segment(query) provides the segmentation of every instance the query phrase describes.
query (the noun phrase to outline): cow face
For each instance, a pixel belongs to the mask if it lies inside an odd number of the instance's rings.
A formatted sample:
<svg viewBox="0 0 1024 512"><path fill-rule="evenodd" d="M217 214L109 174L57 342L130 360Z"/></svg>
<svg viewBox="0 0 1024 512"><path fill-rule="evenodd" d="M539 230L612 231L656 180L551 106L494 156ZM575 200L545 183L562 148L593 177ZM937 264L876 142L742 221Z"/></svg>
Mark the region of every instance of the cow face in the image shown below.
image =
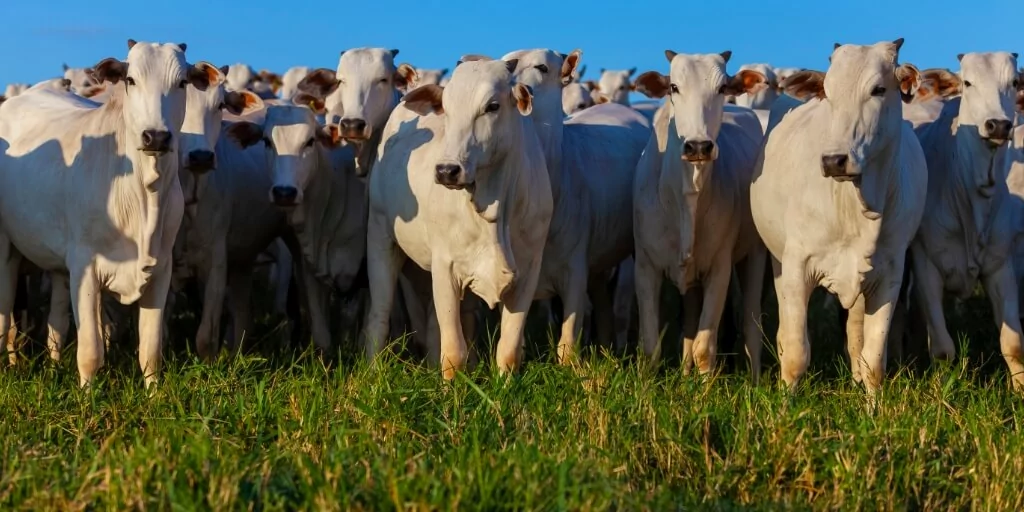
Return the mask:
<svg viewBox="0 0 1024 512"><path fill-rule="evenodd" d="M602 69L599 80L597 82L597 88L600 92L609 97L612 102L624 105L629 105L629 94L633 87L631 80L636 71L635 67L628 70L608 70Z"/></svg>
<svg viewBox="0 0 1024 512"><path fill-rule="evenodd" d="M415 83L411 84L412 88L424 85L441 85L441 81L448 72L448 68L440 69L428 69L416 68L416 79Z"/></svg>
<svg viewBox="0 0 1024 512"><path fill-rule="evenodd" d="M129 39L129 52L126 62L109 58L97 64L93 70L93 76L98 81L106 81L124 87L124 94L116 100L122 101L127 143L131 147L153 157L160 157L177 151L179 143L178 138L184 119L186 103L186 87L191 84L201 90L206 90L210 83L217 79L216 68L204 61L191 66L185 61L184 44L169 44L137 43ZM143 176L147 185L155 182L159 175Z"/></svg>
<svg viewBox="0 0 1024 512"><path fill-rule="evenodd" d="M831 122L826 133L822 134L826 148L821 157L822 174L842 182L860 177L869 161L891 158L897 149L902 123L902 111L900 99L908 103L912 101L921 83L920 71L911 64L897 64L898 52L904 41L899 39L893 42L883 42L868 46L837 44L830 60L830 65L826 73L802 71L788 78L784 84L785 92L794 97L805 100L816 98L827 102L831 115Z"/></svg>
<svg viewBox="0 0 1024 512"><path fill-rule="evenodd" d="M924 79L936 81L939 93L948 97L958 92L961 96L961 101L958 121L961 129L968 127L979 135L983 141L993 147L1003 144L1011 137L1018 93L1022 88L1022 78L1017 69L1017 55L1005 52L993 53L969 53L959 55L961 68L959 76L950 74L926 75Z"/></svg>
<svg viewBox="0 0 1024 512"><path fill-rule="evenodd" d="M72 68L65 64L63 66L63 78L68 80L68 89L73 93L86 98L90 98L104 91L105 85L93 77L89 68Z"/></svg>
<svg viewBox="0 0 1024 512"><path fill-rule="evenodd" d="M347 140L360 141L368 139L374 130L382 129L397 102L397 91L417 79L415 70L407 64L396 66L393 60L399 50L361 48L342 52L334 79L337 84L337 100L343 109L338 123L342 136ZM321 96L315 91L309 90L308 86L323 88L331 85L325 76L315 78L313 83L308 75L299 85L299 90Z"/></svg>
<svg viewBox="0 0 1024 512"><path fill-rule="evenodd" d="M573 82L563 88L562 93L562 101L563 111L566 115L570 115L590 107L595 104L590 92L585 86L577 82Z"/></svg>
<svg viewBox="0 0 1024 512"><path fill-rule="evenodd" d="M329 172L329 166L320 164L323 159L320 146L335 147L340 141L336 126L324 128L317 123L315 112L310 107L294 105L276 105L267 108L264 125L247 122L233 123L227 130L227 135L243 147L247 147L262 143L265 148L268 168L271 173L272 185L269 194L270 201L276 206L291 209L303 202L305 192L317 172Z"/></svg>
<svg viewBox="0 0 1024 512"><path fill-rule="evenodd" d="M735 105L756 109L768 110L778 97L778 80L772 68L766 64L747 64L740 67L740 71L749 70L755 71L765 76L768 82L768 86L753 94L743 94L735 97Z"/></svg>
<svg viewBox="0 0 1024 512"><path fill-rule="evenodd" d="M226 91L224 77L220 70L213 68L208 71L213 78L205 91L190 85L186 90L186 110L181 132L180 156L182 169L201 174L216 168L214 151L220 135L224 110L236 115L244 115L264 108L264 102L256 95L249 91Z"/></svg>
<svg viewBox="0 0 1024 512"><path fill-rule="evenodd" d="M767 87L767 78L758 71L744 70L731 77L726 73L725 66L732 53L727 51L719 54L683 55L667 49L666 56L670 63L670 75L666 76L656 72L647 72L637 78L637 90L651 98L669 97L674 127L682 145L681 157L690 163L705 163L715 160L718 155L717 138L722 124L723 110L727 96L738 96L742 94L755 94Z"/></svg>
<svg viewBox="0 0 1024 512"><path fill-rule="evenodd" d="M441 155L435 166L435 182L450 189L474 189L479 170L488 168L505 157L518 144L523 143L515 139L520 132L515 125L520 122L517 116L528 116L532 110L532 95L528 86L520 83L512 84L512 71L516 69L517 60L504 61L484 61L468 62L458 66L446 87L424 86L411 91L404 99L406 107L422 115L430 113L444 114L445 135Z"/></svg>

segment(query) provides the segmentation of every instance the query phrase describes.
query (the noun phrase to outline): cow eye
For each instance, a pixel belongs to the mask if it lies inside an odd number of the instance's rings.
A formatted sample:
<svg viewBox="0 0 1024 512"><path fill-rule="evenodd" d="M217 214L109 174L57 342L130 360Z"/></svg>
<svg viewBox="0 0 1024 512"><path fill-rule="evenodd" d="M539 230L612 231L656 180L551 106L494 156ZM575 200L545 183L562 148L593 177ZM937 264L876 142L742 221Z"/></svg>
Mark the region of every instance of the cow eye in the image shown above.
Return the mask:
<svg viewBox="0 0 1024 512"><path fill-rule="evenodd" d="M881 86L875 86L871 91L870 95L877 97L881 97L882 95L883 97L886 92L886 88Z"/></svg>
<svg viewBox="0 0 1024 512"><path fill-rule="evenodd" d="M535 68L544 74L548 73L549 69L545 64L541 64L536 66L535 67Z"/></svg>
<svg viewBox="0 0 1024 512"><path fill-rule="evenodd" d="M972 85L973 84L969 81L964 81L963 83L965 87L971 87Z"/></svg>
<svg viewBox="0 0 1024 512"><path fill-rule="evenodd" d="M497 102L492 102L488 104L487 104L485 108L485 113L493 113L498 111L501 105Z"/></svg>
<svg viewBox="0 0 1024 512"><path fill-rule="evenodd" d="M678 94L679 92L679 90L676 84L670 84L670 88L672 93L674 94Z"/></svg>
<svg viewBox="0 0 1024 512"><path fill-rule="evenodd" d="M388 79L385 77L386 78L381 78L379 81L379 83L387 83Z"/></svg>
<svg viewBox="0 0 1024 512"><path fill-rule="evenodd" d="M578 106L579 109L584 109L586 108L586 104L585 103L582 103L578 104Z"/></svg>
<svg viewBox="0 0 1024 512"><path fill-rule="evenodd" d="M91 82L87 81L82 83L82 87L89 87L91 86Z"/></svg>
<svg viewBox="0 0 1024 512"><path fill-rule="evenodd" d="M312 148L315 142L315 138L311 138L306 142L305 147L307 148Z"/></svg>
<svg viewBox="0 0 1024 512"><path fill-rule="evenodd" d="M126 77L125 81L127 85L132 86L136 85L135 84L135 80L131 77Z"/></svg>

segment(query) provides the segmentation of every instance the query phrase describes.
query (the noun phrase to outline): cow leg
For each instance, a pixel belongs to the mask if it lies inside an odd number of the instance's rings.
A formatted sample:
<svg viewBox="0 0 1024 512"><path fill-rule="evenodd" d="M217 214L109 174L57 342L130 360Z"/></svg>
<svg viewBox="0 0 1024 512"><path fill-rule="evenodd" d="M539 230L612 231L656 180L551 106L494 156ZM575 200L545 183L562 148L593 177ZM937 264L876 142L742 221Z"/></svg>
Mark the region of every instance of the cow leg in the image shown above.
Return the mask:
<svg viewBox="0 0 1024 512"><path fill-rule="evenodd" d="M277 315L287 316L287 300L292 274L293 263L291 253L283 241L280 238L275 240L274 245L275 262L274 273L272 279L274 287L274 310Z"/></svg>
<svg viewBox="0 0 1024 512"><path fill-rule="evenodd" d="M101 316L101 290L92 262L70 272L70 283L72 302L77 328L77 361L80 377L80 386L85 387L91 383L97 372L103 365L104 359L104 347L102 339L100 320Z"/></svg>
<svg viewBox="0 0 1024 512"><path fill-rule="evenodd" d="M309 313L313 341L316 348L322 355L327 355L331 348L331 338L326 308L328 304L330 291L328 287L318 279L310 265L303 265L302 272L307 305Z"/></svg>
<svg viewBox="0 0 1024 512"><path fill-rule="evenodd" d="M470 369L474 369L479 361L479 356L477 348L477 314L482 306L481 300L476 296L471 293L463 298L460 305L460 316L464 338L467 342L468 350L468 355L467 364Z"/></svg>
<svg viewBox="0 0 1024 512"><path fill-rule="evenodd" d="M886 280L880 283L872 294L865 296L865 315L863 323L864 346L859 359L861 380L869 394L873 395L879 391L885 377L886 359L886 348L893 315L898 299L903 276L903 262L899 261L894 267L892 274L879 277Z"/></svg>
<svg viewBox="0 0 1024 512"><path fill-rule="evenodd" d="M851 309L849 310L846 323L847 349L852 375L855 382L862 383L864 377L861 373L861 362L864 343L864 324L866 312L866 300L864 295L860 293Z"/></svg>
<svg viewBox="0 0 1024 512"><path fill-rule="evenodd" d="M59 362L70 325L69 309L71 298L68 282L68 276L58 272L51 272L51 283L50 310L48 314L47 337L48 350L51 360Z"/></svg>
<svg viewBox="0 0 1024 512"><path fill-rule="evenodd" d="M164 260L160 266L155 270L151 281L139 301L139 362L147 387L157 383L162 366L163 337L164 333L163 326L164 312L171 279L171 266L169 261Z"/></svg>
<svg viewBox="0 0 1024 512"><path fill-rule="evenodd" d="M813 287L808 281L802 262L798 260L787 263L784 269L782 262L773 257L772 262L779 307L779 327L777 337L781 369L781 376L785 385L792 391L806 372L810 362L810 349L806 326L808 300Z"/></svg>
<svg viewBox="0 0 1024 512"><path fill-rule="evenodd" d="M613 290L609 290L609 276L605 273L596 273L589 276L588 281L592 307L592 316L596 325L596 341L599 346L608 349L612 349L615 342L616 328L616 320L612 296Z"/></svg>
<svg viewBox="0 0 1024 512"><path fill-rule="evenodd" d="M227 291L232 320L233 332L230 345L235 352L241 351L243 342L252 332L251 296L253 275L251 266L247 268L232 268L229 272L229 283ZM291 264L289 259L288 263L289 269Z"/></svg>
<svg viewBox="0 0 1024 512"><path fill-rule="evenodd" d="M764 269L766 265L767 249L762 245L758 243L756 248L748 255L739 274L743 284L742 294L743 300L743 317L744 341L750 367L752 383L756 386L759 382L761 371L762 337L761 321L762 311L762 296L764 284Z"/></svg>
<svg viewBox="0 0 1024 512"><path fill-rule="evenodd" d="M196 351L202 360L211 363L216 359L218 353L220 337L220 325L223 308L227 275L226 247L222 244L218 244L211 252L211 261L205 276L205 285L201 321L196 337Z"/></svg>
<svg viewBox="0 0 1024 512"><path fill-rule="evenodd" d="M996 324L1000 330L1000 343L1001 351L1008 367L1014 389L1020 391L1024 390L1024 348L1022 348L1022 340L1020 320L1018 316L1018 290L1013 268L1008 261L995 273L985 278L985 287L992 304Z"/></svg>
<svg viewBox="0 0 1024 512"><path fill-rule="evenodd" d="M562 328L557 350L558 359L560 364L565 365L573 363L578 355L578 343L580 338L587 299L586 294L587 285L586 280L586 262L577 257L575 262L570 262L568 274L562 284L563 287L560 294L563 304Z"/></svg>
<svg viewBox="0 0 1024 512"><path fill-rule="evenodd" d="M636 297L638 308L640 339L645 358L652 368L656 367L660 360L661 350L661 342L659 324L660 292L662 277L660 272L654 266L639 250L635 257L635 271Z"/></svg>
<svg viewBox="0 0 1024 512"><path fill-rule="evenodd" d="M733 266L729 258L720 258L718 262L712 267L709 274L704 280L704 292L697 335L693 345L693 357L698 369L701 374L707 374L715 370L718 329L725 306L733 270Z"/></svg>
<svg viewBox="0 0 1024 512"><path fill-rule="evenodd" d="M631 325L634 320L633 313L635 305L635 290L636 286L635 271L635 263L632 256L620 263L617 274L613 298L613 309L615 336L614 347L616 353L622 354L626 352L628 344L628 335Z"/></svg>
<svg viewBox="0 0 1024 512"><path fill-rule="evenodd" d="M938 270L924 252L915 244L911 260L915 278L914 295L921 304L927 318L930 352L932 359L953 359L956 354L956 348L947 328L942 303L944 292L942 279Z"/></svg>
<svg viewBox="0 0 1024 512"><path fill-rule="evenodd" d="M399 248L389 237L382 221L372 214L369 220L367 242L367 268L371 302L364 328L363 341L367 358L372 361L384 348L387 341L389 320L392 310L399 274L406 257ZM412 297L405 297L407 301Z"/></svg>
<svg viewBox="0 0 1024 512"><path fill-rule="evenodd" d="M12 364L16 362L15 346L12 332L14 325L14 305L16 298L19 277L18 272L21 258L14 248L4 236L0 235L0 262L4 262L7 267L0 267L0 336L6 337L5 343L0 343L0 351L5 347L9 350Z"/></svg>
<svg viewBox="0 0 1024 512"><path fill-rule="evenodd" d="M440 336L440 355L439 362L444 380L452 380L458 371L464 371L468 360L468 352L462 330L461 315L460 292L449 270L450 265L446 262L435 261L432 265L433 306Z"/></svg>
<svg viewBox="0 0 1024 512"><path fill-rule="evenodd" d="M687 376L691 374L694 364L694 357L693 350L695 339L697 335L700 322L702 308L703 290L701 286L696 286L687 290L682 296L682 360L681 362L683 374Z"/></svg>
<svg viewBox="0 0 1024 512"><path fill-rule="evenodd" d="M14 297L15 297L9 328L7 330L7 348L9 355L9 361L11 365L17 364L19 348L19 326L22 332L28 333L27 313L29 297L28 274L15 273L16 284Z"/></svg>
<svg viewBox="0 0 1024 512"><path fill-rule="evenodd" d="M532 304L538 283L541 267L541 251L538 250L532 261L528 261L521 269L523 270L521 285L517 287L509 301L503 303L499 339L496 352L496 362L499 373L506 375L515 372L522 363L524 352L524 329L527 315ZM585 292L585 282L581 289Z"/></svg>

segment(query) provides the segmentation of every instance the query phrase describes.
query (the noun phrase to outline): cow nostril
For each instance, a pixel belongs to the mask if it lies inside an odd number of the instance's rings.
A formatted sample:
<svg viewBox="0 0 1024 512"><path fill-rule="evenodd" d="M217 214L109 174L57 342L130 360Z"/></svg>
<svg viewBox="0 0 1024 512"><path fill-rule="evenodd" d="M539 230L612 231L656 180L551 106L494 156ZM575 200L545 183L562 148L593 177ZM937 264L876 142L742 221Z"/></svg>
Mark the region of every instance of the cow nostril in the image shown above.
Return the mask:
<svg viewBox="0 0 1024 512"><path fill-rule="evenodd" d="M271 193L275 203L284 204L293 204L299 192L295 187L289 186L282 186L278 185L272 187Z"/></svg>
<svg viewBox="0 0 1024 512"><path fill-rule="evenodd" d="M436 176L438 181L444 183L451 183L458 179L462 171L461 166L457 164L438 164L435 169Z"/></svg>
<svg viewBox="0 0 1024 512"><path fill-rule="evenodd" d="M842 154L838 154L834 155L822 155L822 168L826 171L826 175L843 174L848 162L848 155Z"/></svg>

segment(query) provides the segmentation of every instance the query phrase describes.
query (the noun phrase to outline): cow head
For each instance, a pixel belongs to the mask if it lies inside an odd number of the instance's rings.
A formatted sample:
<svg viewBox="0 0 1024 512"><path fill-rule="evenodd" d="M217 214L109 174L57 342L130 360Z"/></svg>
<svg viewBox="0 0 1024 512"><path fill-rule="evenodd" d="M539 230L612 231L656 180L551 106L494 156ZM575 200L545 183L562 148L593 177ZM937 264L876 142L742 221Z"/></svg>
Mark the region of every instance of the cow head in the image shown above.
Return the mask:
<svg viewBox="0 0 1024 512"><path fill-rule="evenodd" d="M1012 135L1013 121L1015 117L1018 94L1024 87L1022 77L1017 68L1017 55L1005 52L960 54L958 58L961 67L959 76L944 70L929 70L923 74L924 80L933 85L933 89L944 99L959 94L961 98L958 116L959 131L965 129L978 135L985 143L994 148L1008 141Z"/></svg>
<svg viewBox="0 0 1024 512"><path fill-rule="evenodd" d="M597 90L609 97L612 102L624 105L630 105L629 94L634 88L631 82L632 76L637 72L635 67L628 70L612 70L600 69L600 77L597 83Z"/></svg>
<svg viewBox="0 0 1024 512"><path fill-rule="evenodd" d="M322 92L328 88L337 88L336 97L343 109L338 124L343 138L354 141L368 140L373 132L383 128L391 112L398 103L398 91L416 80L416 71L408 64L395 65L394 58L399 51L377 48L360 48L342 52L336 72L320 69L311 73L299 83L299 90L323 98Z"/></svg>
<svg viewBox="0 0 1024 512"><path fill-rule="evenodd" d="M573 82L566 86L562 90L562 104L564 115L570 115L590 107L596 104L588 88L577 82Z"/></svg>
<svg viewBox="0 0 1024 512"><path fill-rule="evenodd" d="M217 79L216 68L204 61L191 66L185 61L185 44L168 44L138 43L128 40L129 52L125 62L110 57L98 63L92 70L94 79L98 82L105 81L123 88L124 92L110 100L122 102L126 143L132 150L136 148L146 155L158 158L177 151L179 143L178 138L184 120L186 103L186 88L190 84L201 90L206 90L212 81ZM147 171L143 169L143 179L148 187L160 178L160 170Z"/></svg>
<svg viewBox="0 0 1024 512"><path fill-rule="evenodd" d="M445 135L441 155L435 166L435 182L450 189L474 189L480 171L491 167L505 157L519 142L514 139L519 132L516 124L521 123L520 116L528 116L532 109L532 94L529 87L521 83L512 84L512 72L516 69L517 60L504 61L484 61L468 62L457 66L446 88L433 85L419 87L404 97L405 107L424 116L430 113L444 114Z"/></svg>
<svg viewBox="0 0 1024 512"><path fill-rule="evenodd" d="M826 148L821 157L822 174L842 182L858 178L869 161L891 157L898 148L902 126L902 108L899 101L911 102L919 89L921 81L920 71L911 64L898 64L898 53L903 43L902 38L892 42L882 42L872 45L836 45L827 72L803 71L789 77L783 85L786 93L801 100L817 98L827 103L831 113L831 120L827 132L822 134Z"/></svg>
<svg viewBox="0 0 1024 512"><path fill-rule="evenodd" d="M415 82L411 84L410 90L413 88L424 85L441 85L442 80L448 72L448 68L440 69L430 69L416 68L416 78Z"/></svg>
<svg viewBox="0 0 1024 512"><path fill-rule="evenodd" d="M753 94L744 94L735 96L735 104L739 106L755 109L768 110L777 98L779 93L778 86L778 79L774 72L773 68L766 64L746 64L739 67L740 71L749 70L755 71L765 76L768 81L768 86Z"/></svg>
<svg viewBox="0 0 1024 512"><path fill-rule="evenodd" d="M513 72L513 77L516 82L528 86L535 97L533 101L535 113L534 119L540 118L542 123L560 123L560 119L565 115L563 109L563 89L572 83L582 54L579 49L567 54L544 49L514 51L502 57L503 61L510 62L514 60L517 64Z"/></svg>
<svg viewBox="0 0 1024 512"><path fill-rule="evenodd" d="M272 186L269 192L270 201L276 206L291 209L301 204L306 190L316 173L329 171L329 165L321 165L325 158L322 152L323 147L334 148L341 142L337 126L320 127L313 109L321 109L323 104L321 99L299 95L294 101L313 103L313 108L303 105L273 105L267 108L263 125L247 122L237 122L228 127L226 135L244 148L262 143L265 148L268 167L271 173Z"/></svg>
<svg viewBox="0 0 1024 512"><path fill-rule="evenodd" d="M801 68L793 68L773 68L773 72L776 81L775 84L778 92L781 93L783 92L782 83L791 76L801 71Z"/></svg>
<svg viewBox="0 0 1024 512"><path fill-rule="evenodd" d="M97 81L93 76L90 69L86 68L71 68L67 64L63 64L63 78L68 80L68 89L73 93L86 98L90 98L105 90L105 86L101 81Z"/></svg>
<svg viewBox="0 0 1024 512"><path fill-rule="evenodd" d="M637 78L636 90L652 98L661 98L668 95L675 129L682 145L681 155L683 159L692 163L705 163L715 160L719 154L716 141L721 128L726 97L757 93L767 87L767 78L762 73L751 70L740 71L734 76L729 76L726 71L726 65L732 53L728 51L718 54L683 55L666 49L665 54L670 63L670 74L666 76L654 71L644 73Z"/></svg>
<svg viewBox="0 0 1024 512"><path fill-rule="evenodd" d="M186 90L186 109L184 121L182 125L180 150L181 168L200 174L213 170L216 166L214 150L220 135L224 110L236 115L244 115L264 108L264 101L251 91L227 91L225 87L225 77L221 71L211 66L204 69L212 79L204 91L190 85ZM205 65L201 63L195 66Z"/></svg>

